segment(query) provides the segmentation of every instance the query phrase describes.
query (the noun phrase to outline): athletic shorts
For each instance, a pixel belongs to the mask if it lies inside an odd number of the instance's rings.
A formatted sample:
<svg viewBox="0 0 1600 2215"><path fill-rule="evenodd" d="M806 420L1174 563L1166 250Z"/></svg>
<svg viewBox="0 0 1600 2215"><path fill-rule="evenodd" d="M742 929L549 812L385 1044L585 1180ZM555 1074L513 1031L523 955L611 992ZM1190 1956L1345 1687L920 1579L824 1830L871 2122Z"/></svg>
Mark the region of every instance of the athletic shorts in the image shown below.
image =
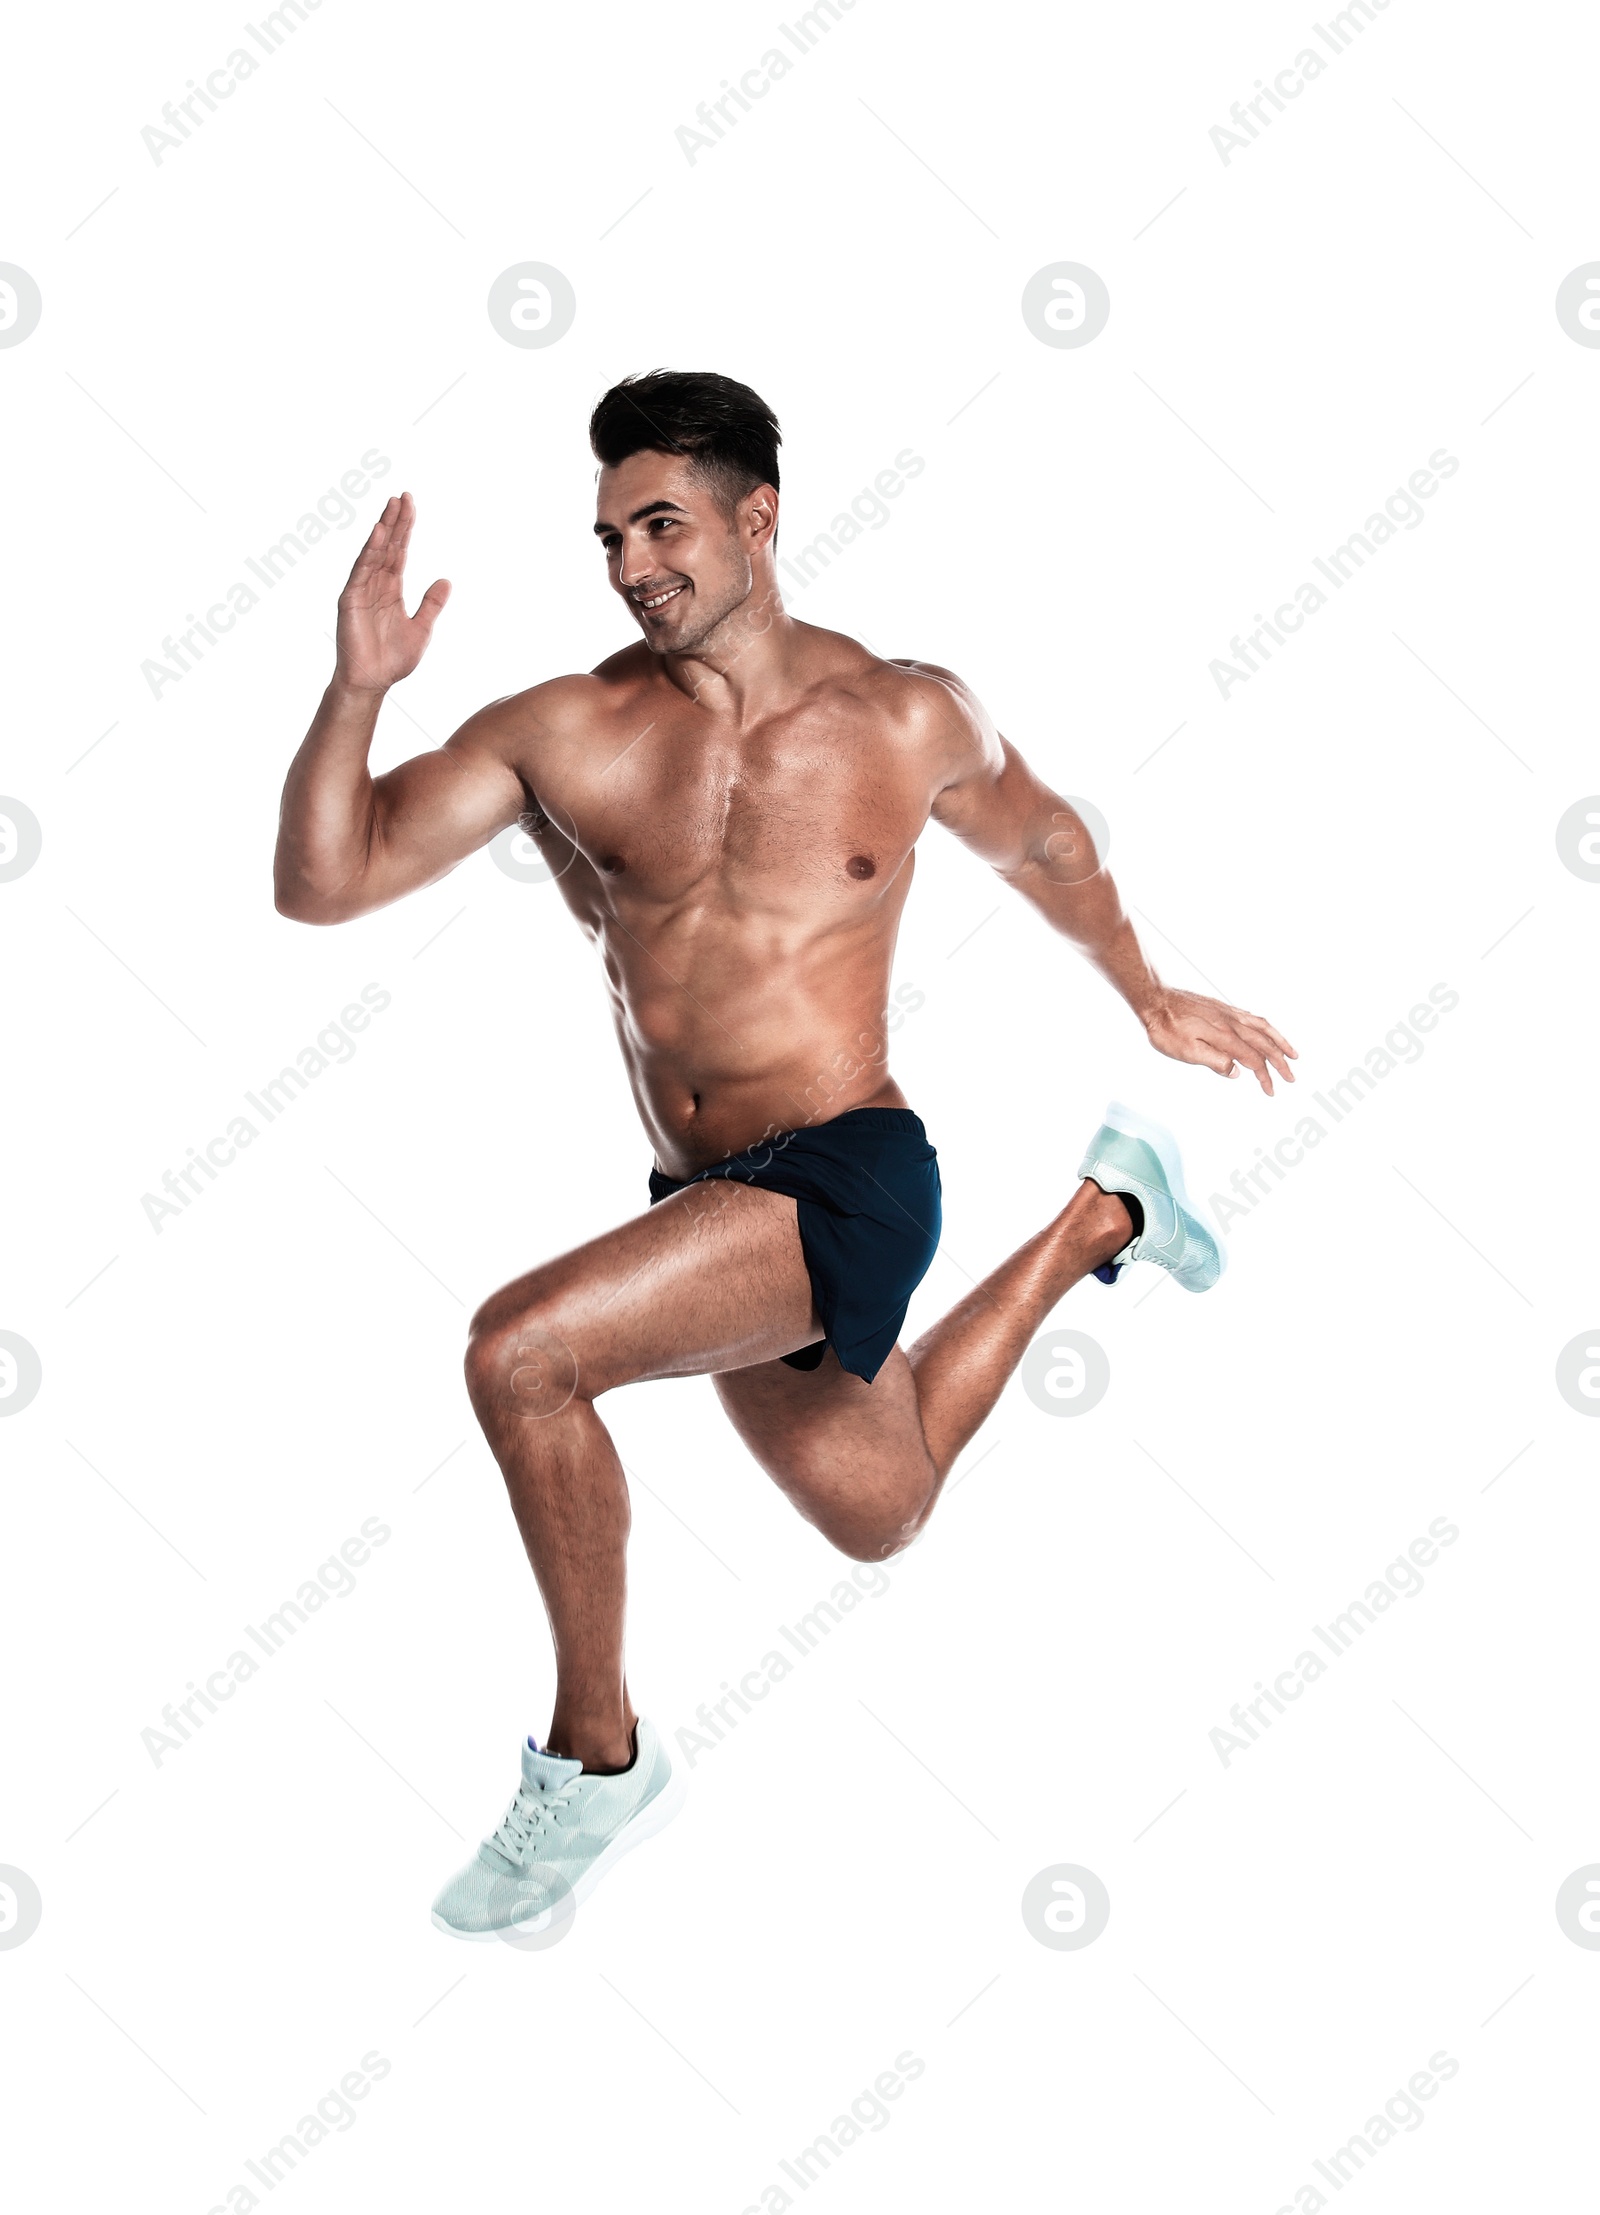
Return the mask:
<svg viewBox="0 0 1600 2215"><path fill-rule="evenodd" d="M941 1230L941 1188L937 1158L920 1119L908 1109L866 1108L760 1143L679 1181L652 1169L649 1192L652 1206L690 1184L714 1178L734 1179L796 1198L801 1244L825 1338L780 1358L799 1370L817 1368L829 1343L844 1369L870 1383L899 1337L910 1296L933 1261Z"/></svg>

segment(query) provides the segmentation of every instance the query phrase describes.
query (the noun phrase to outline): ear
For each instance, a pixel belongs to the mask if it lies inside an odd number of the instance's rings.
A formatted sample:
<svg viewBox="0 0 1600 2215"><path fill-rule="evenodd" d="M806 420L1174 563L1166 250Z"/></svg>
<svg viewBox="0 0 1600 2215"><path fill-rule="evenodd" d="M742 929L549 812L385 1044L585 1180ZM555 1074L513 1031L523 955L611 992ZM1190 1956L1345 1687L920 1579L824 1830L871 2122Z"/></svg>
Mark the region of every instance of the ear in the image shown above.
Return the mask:
<svg viewBox="0 0 1600 2215"><path fill-rule="evenodd" d="M778 516L778 492L772 485L764 484L752 489L741 503L744 531L751 548L770 544L776 532Z"/></svg>

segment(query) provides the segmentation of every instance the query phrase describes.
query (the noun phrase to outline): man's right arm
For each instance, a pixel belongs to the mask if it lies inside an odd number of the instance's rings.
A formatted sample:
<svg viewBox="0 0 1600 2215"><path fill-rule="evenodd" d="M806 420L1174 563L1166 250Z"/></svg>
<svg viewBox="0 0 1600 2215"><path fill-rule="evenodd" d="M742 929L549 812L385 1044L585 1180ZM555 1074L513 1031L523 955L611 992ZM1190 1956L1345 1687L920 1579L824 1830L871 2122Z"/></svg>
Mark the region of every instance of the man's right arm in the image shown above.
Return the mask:
<svg viewBox="0 0 1600 2215"><path fill-rule="evenodd" d="M422 754L373 779L366 762L383 694L348 691L336 678L329 686L285 783L274 869L277 911L298 922L331 925L370 912L438 879L518 819L529 803L520 778L493 745L503 704L480 710L440 749Z"/></svg>
<svg viewBox="0 0 1600 2215"><path fill-rule="evenodd" d="M429 588L413 617L404 614L402 570L415 510L408 493L388 503L354 566L339 604L336 671L286 779L273 872L279 913L306 923L335 923L371 911L439 878L519 818L529 799L505 746L509 703L495 703L470 719L445 745L373 779L367 756L384 694L417 666L450 588L442 579Z"/></svg>

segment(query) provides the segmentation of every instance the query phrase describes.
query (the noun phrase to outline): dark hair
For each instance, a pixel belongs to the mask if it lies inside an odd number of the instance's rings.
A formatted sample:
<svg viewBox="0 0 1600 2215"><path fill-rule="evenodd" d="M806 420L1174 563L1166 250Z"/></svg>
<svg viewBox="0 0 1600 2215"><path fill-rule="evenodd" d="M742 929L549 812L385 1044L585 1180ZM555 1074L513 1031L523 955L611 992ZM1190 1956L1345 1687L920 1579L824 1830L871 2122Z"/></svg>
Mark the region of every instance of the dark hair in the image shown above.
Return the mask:
<svg viewBox="0 0 1600 2215"><path fill-rule="evenodd" d="M779 487L778 449L782 434L772 409L749 387L717 373L657 370L623 380L605 393L590 416L590 448L602 465L615 466L638 451L656 451L688 457L727 514L758 483Z"/></svg>

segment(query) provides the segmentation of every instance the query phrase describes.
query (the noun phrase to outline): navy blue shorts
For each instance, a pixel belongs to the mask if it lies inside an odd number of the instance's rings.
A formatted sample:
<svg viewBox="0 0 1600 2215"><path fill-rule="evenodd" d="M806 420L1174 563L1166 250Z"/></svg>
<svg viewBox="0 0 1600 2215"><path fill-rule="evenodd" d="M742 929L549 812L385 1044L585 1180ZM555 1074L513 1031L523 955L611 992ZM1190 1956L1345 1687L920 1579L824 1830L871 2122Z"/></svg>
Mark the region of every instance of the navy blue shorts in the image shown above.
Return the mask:
<svg viewBox="0 0 1600 2215"><path fill-rule="evenodd" d="M825 1338L781 1359L800 1370L816 1368L830 1342L842 1367L871 1383L899 1336L911 1293L925 1274L937 1249L941 1226L941 1187L936 1155L920 1119L908 1109L867 1108L848 1111L827 1122L762 1142L680 1181L651 1169L651 1205L706 1178L730 1178L796 1198L801 1244Z"/></svg>

